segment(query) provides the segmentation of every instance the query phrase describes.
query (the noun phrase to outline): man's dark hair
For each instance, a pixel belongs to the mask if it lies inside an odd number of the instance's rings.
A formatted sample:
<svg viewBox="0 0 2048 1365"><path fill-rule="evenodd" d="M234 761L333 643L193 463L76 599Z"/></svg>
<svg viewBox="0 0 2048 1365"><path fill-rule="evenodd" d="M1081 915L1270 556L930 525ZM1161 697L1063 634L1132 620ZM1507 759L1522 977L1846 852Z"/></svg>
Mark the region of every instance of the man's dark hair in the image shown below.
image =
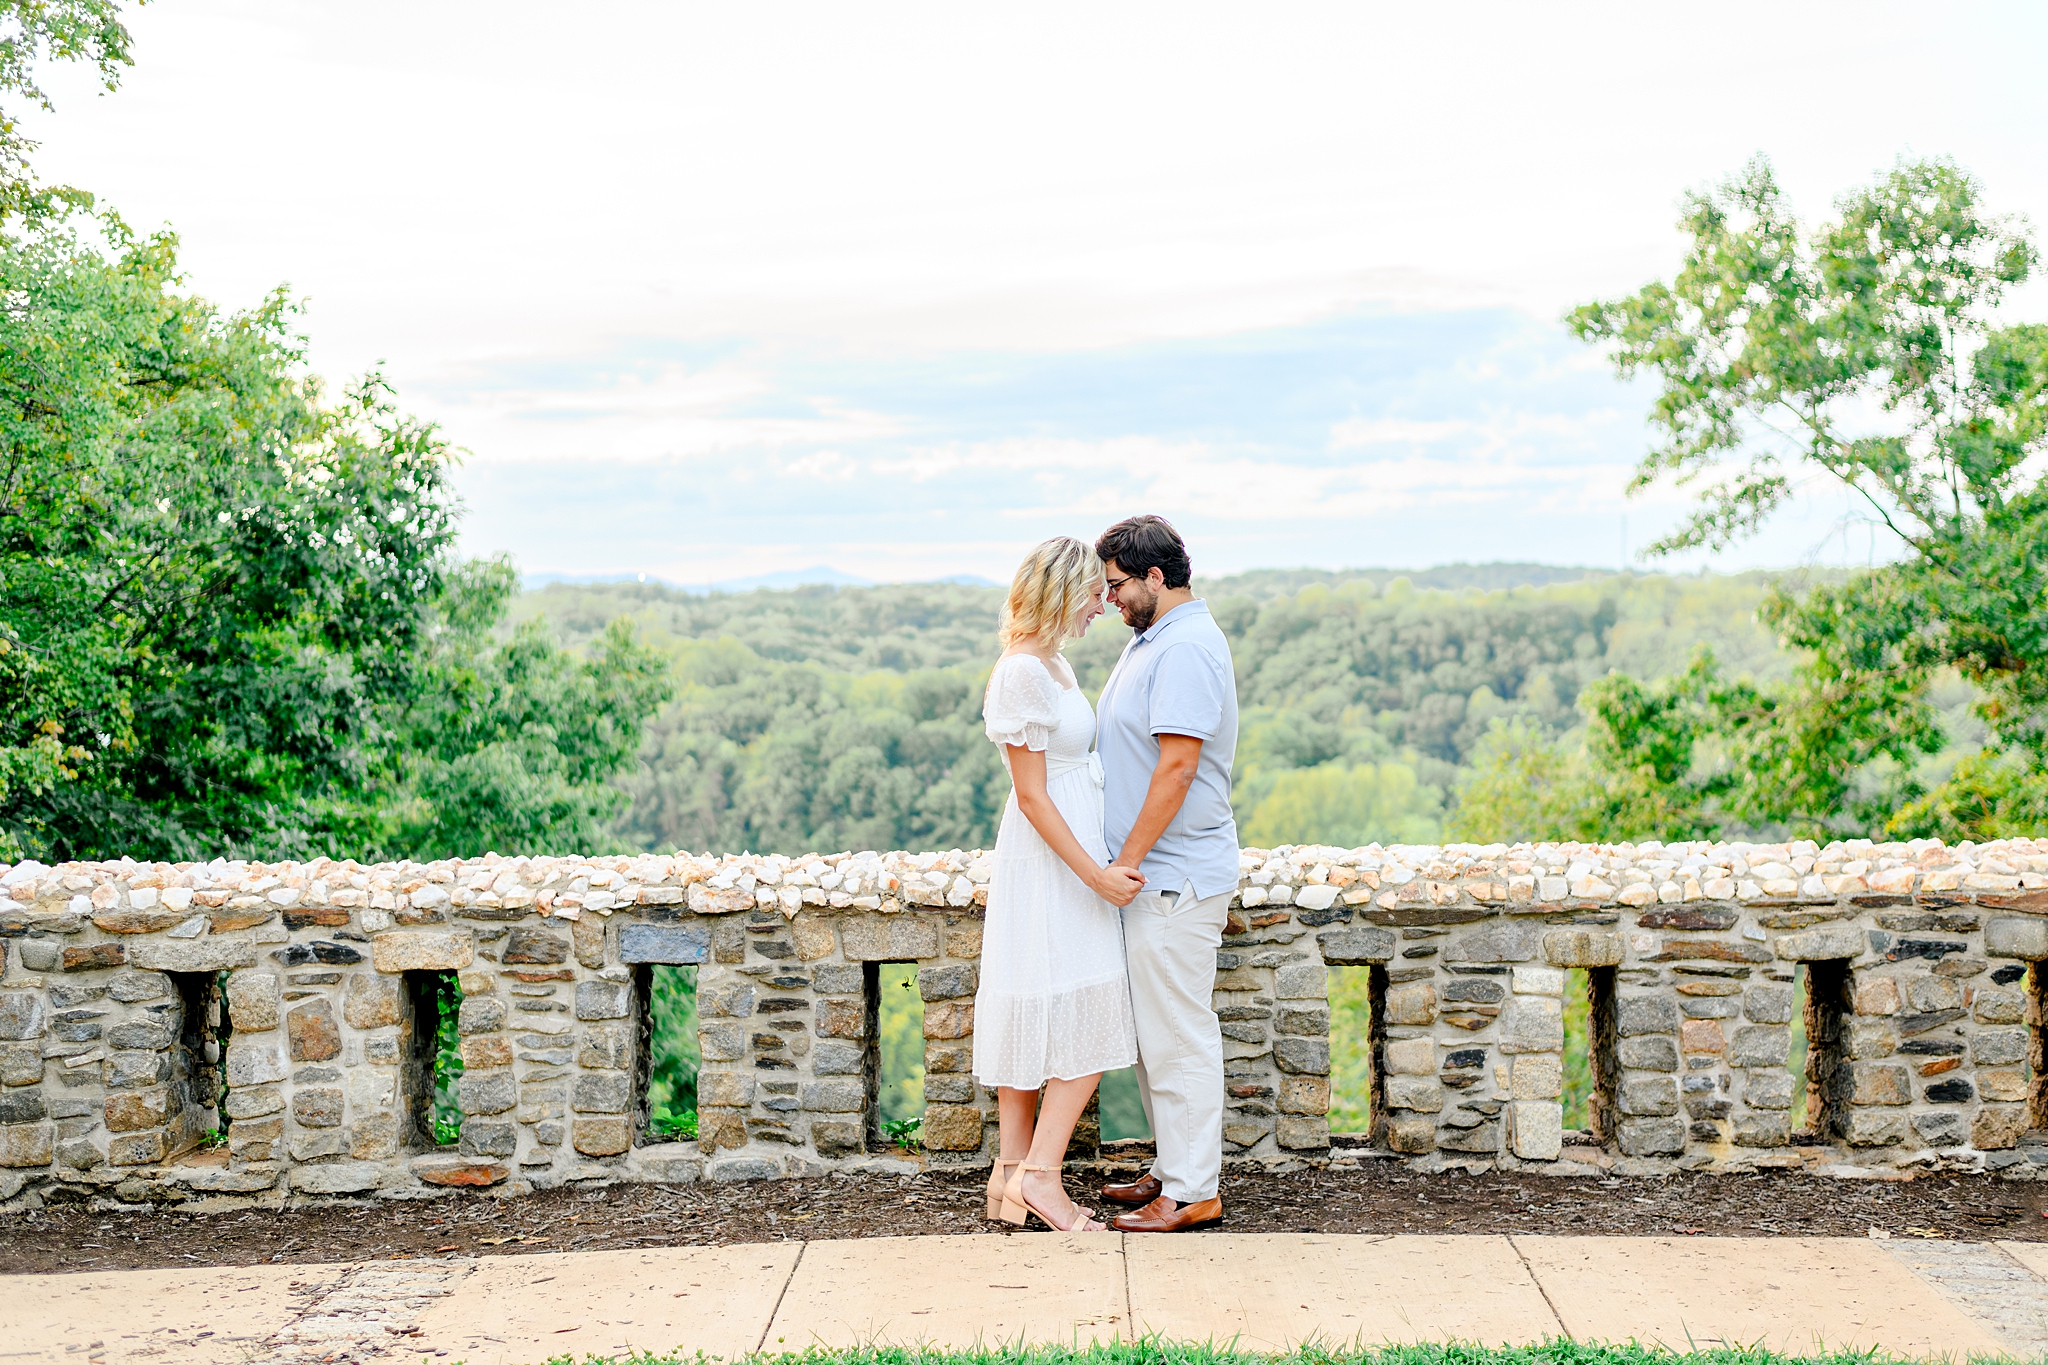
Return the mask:
<svg viewBox="0 0 2048 1365"><path fill-rule="evenodd" d="M1186 588L1191 582L1191 561L1183 541L1169 522L1157 515L1139 515L1119 522L1103 533L1096 543L1096 554L1105 562L1113 560L1124 573L1141 578L1148 576L1152 567L1161 568L1165 588Z"/></svg>

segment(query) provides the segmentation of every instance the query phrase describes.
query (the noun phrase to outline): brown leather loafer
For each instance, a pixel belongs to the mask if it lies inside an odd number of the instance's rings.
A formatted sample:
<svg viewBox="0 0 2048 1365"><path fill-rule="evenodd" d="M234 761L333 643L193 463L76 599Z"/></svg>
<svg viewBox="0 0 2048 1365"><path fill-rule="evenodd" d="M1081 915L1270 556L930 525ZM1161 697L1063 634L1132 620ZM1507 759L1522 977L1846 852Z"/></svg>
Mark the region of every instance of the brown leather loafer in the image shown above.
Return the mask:
<svg viewBox="0 0 2048 1365"><path fill-rule="evenodd" d="M1148 1173L1137 1181L1125 1184L1107 1184L1102 1187L1101 1196L1104 1201L1133 1206L1143 1206L1159 1198L1163 1191L1162 1183L1152 1174Z"/></svg>
<svg viewBox="0 0 2048 1365"><path fill-rule="evenodd" d="M1171 1199L1162 1196L1143 1207L1116 1216L1110 1223L1112 1229L1125 1232L1176 1232L1220 1222L1223 1215L1219 1196L1177 1207Z"/></svg>

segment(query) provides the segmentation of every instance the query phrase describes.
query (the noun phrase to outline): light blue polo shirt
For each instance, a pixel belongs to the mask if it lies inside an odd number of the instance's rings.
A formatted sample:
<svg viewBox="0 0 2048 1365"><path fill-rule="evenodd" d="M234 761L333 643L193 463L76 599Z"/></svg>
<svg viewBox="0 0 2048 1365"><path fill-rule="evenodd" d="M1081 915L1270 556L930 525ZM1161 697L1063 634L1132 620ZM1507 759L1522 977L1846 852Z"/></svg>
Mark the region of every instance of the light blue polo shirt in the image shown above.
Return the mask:
<svg viewBox="0 0 2048 1365"><path fill-rule="evenodd" d="M1227 640L1201 599L1176 606L1129 642L1098 701L1097 747L1104 767L1104 833L1111 856L1115 857L1140 814L1160 753L1159 734L1179 734L1204 740L1197 771L1182 807L1139 866L1150 892L1179 891L1189 882L1203 899L1233 889L1239 881L1239 850L1230 800L1231 768L1239 725L1233 664Z"/></svg>

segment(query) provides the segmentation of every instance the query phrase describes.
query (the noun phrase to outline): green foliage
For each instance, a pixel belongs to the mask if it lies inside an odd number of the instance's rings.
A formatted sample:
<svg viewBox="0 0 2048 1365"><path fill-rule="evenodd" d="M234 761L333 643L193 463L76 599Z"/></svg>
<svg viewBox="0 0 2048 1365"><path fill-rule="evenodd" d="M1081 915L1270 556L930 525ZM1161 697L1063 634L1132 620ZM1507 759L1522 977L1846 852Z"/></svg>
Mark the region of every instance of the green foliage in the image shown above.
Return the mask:
<svg viewBox="0 0 2048 1365"><path fill-rule="evenodd" d="M1638 774L1644 831L1669 835L1735 821L1816 835L1877 830L1899 809L1899 830L1944 830L1982 839L2033 808L2024 792L2048 772L2048 485L2034 460L2048 445L2048 326L1999 324L1997 310L2007 291L2029 278L2037 253L2017 227L1983 213L1979 186L1948 161L1907 161L1842 202L1838 220L1803 232L1784 204L1768 165L1759 160L1714 192L1689 198L1684 224L1693 244L1674 280L1569 315L1581 337L1608 346L1622 375L1653 374L1663 387L1652 414L1664 437L1637 467L1635 489L1668 478L1698 490L1695 512L1652 551L1724 546L1751 533L1788 499L1801 469L1819 470L1859 496L1904 552L1898 562L1764 603L1763 618L1800 661L1791 681L1774 689L1724 685L1708 665L1679 697L1628 696L1614 684L1610 723L1635 724L1647 748L1591 760L1597 779ZM1980 691L1980 710L2014 776L1992 758L1958 772L1959 787L1921 800L1912 768L1945 741L1929 702L1930 683L1951 668ZM1723 771L1701 776L1693 745L1712 735ZM1642 757L1663 750L1671 764L1614 768L1609 760Z"/></svg>
<svg viewBox="0 0 2048 1365"><path fill-rule="evenodd" d="M925 1106L924 1007L917 985L916 964L883 964L879 969L877 1030L880 1072L878 1102L884 1133L898 1135L890 1125L921 1125Z"/></svg>
<svg viewBox="0 0 2048 1365"><path fill-rule="evenodd" d="M12 302L0 318L0 664L0 856L167 858L353 856L366 858L615 847L607 828L623 800L605 781L638 750L640 722L666 695L665 663L615 627L578 659L531 627L503 641L492 630L516 589L509 566L452 560L457 508L446 482L452 454L433 428L402 416L375 375L330 407L304 370L290 302L280 293L249 314L226 314L180 291L174 238L136 238L109 222L105 253L69 228L46 225L0 238L0 281Z"/></svg>
<svg viewBox="0 0 2048 1365"><path fill-rule="evenodd" d="M905 1119L885 1119L882 1124L883 1133L906 1154L914 1155L920 1150L922 1117Z"/></svg>
<svg viewBox="0 0 2048 1365"><path fill-rule="evenodd" d="M1566 974L1562 1013L1564 1040L1562 1055L1562 1123L1565 1128L1583 1130L1590 1127L1590 1103L1593 1087L1589 1049L1591 1037L1591 1005L1589 976L1585 969L1569 969Z"/></svg>
<svg viewBox="0 0 2048 1365"><path fill-rule="evenodd" d="M459 1142L463 1114L459 1104L459 1082L464 1071L459 1028L459 1012L463 997L457 972L438 972L431 976L436 1023L432 1122L435 1141L444 1146Z"/></svg>
<svg viewBox="0 0 2048 1365"><path fill-rule="evenodd" d="M124 66L131 65L130 35L119 19L119 0L0 0L0 223L10 218L43 216L91 204L91 196L73 188L38 186L27 163L36 144L21 133L18 120L21 102L50 111L55 106L36 80L35 69L43 61L90 62L97 70L104 89L115 89Z"/></svg>
<svg viewBox="0 0 2048 1365"><path fill-rule="evenodd" d="M658 1136L690 1139L696 1136L697 1082L701 1059L697 1029L696 983L697 969L693 966L656 966L650 969L650 1017L648 1103L650 1132Z"/></svg>
<svg viewBox="0 0 2048 1365"><path fill-rule="evenodd" d="M1334 1133L1369 1133L1371 1129L1372 1049L1369 989L1371 968L1362 966L1332 967L1329 972L1328 999L1330 1014L1329 1038L1331 1054L1329 1128Z"/></svg>

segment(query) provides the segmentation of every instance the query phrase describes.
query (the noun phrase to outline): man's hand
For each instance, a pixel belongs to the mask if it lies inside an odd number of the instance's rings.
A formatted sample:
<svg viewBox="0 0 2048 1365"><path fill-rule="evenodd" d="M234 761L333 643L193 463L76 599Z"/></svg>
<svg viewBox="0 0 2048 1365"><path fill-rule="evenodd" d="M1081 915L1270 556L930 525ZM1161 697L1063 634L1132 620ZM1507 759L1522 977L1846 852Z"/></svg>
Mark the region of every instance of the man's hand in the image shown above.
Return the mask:
<svg viewBox="0 0 2048 1365"><path fill-rule="evenodd" d="M1203 741L1196 737L1163 733L1159 738L1160 755L1148 787L1147 795L1130 833L1112 865L1136 869L1180 810L1197 772Z"/></svg>

